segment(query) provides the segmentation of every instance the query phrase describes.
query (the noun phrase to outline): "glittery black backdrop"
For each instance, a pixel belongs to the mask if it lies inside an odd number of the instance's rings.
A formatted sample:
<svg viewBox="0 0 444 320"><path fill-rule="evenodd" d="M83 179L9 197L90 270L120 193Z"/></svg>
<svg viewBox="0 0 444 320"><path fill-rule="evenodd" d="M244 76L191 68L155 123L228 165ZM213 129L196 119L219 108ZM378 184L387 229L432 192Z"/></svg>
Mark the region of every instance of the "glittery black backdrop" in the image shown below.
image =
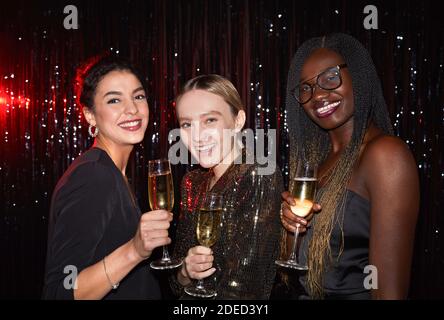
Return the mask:
<svg viewBox="0 0 444 320"><path fill-rule="evenodd" d="M444 27L441 10L435 2L407 1L370 2L378 8L378 30L366 30L363 25L365 1L264 1L195 0L121 1L114 3L107 1L43 1L36 3L20 0L0 4L0 254L0 297L39 298L42 285L47 231L47 220L50 197L56 182L73 159L92 144L72 91L72 77L76 65L86 57L107 50L131 59L145 73L150 99L150 125L143 143L138 146L128 172L143 210L147 208L145 163L147 159L163 156L168 151L167 132L176 126L172 100L185 80L202 73L219 73L233 80L248 108L248 127L277 129L279 133L280 165L286 174L287 122L283 111L287 71L292 56L301 42L310 37L333 31L347 32L361 40L371 52L379 73L396 133L407 142L415 156L421 179L421 211L418 225L412 275L411 298L444 298L444 256L442 252L444 225L443 207L444 157ZM63 10L66 5L75 5L79 13L78 30L66 30L63 23L65 16ZM177 183L188 168L176 167L175 177Z"/></svg>

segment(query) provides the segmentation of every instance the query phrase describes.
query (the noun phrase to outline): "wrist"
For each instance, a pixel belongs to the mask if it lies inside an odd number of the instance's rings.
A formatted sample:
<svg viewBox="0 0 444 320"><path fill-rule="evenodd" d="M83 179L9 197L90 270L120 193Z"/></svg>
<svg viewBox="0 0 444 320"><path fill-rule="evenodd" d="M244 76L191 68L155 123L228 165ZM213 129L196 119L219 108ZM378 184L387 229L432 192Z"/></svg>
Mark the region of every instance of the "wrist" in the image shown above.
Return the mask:
<svg viewBox="0 0 444 320"><path fill-rule="evenodd" d="M104 272L111 288L113 290L119 289L118 288L120 283L118 282L113 282L111 279L109 274L107 270L106 263L105 258L106 260L106 255L102 260L103 264Z"/></svg>
<svg viewBox="0 0 444 320"><path fill-rule="evenodd" d="M186 270L185 263L184 263L178 273L177 278L179 283L183 286L185 286L192 282Z"/></svg>
<svg viewBox="0 0 444 320"><path fill-rule="evenodd" d="M127 259L133 263L137 264L141 262L149 257L149 255L147 256L146 257L141 255L137 249L137 246L133 238L128 242Z"/></svg>

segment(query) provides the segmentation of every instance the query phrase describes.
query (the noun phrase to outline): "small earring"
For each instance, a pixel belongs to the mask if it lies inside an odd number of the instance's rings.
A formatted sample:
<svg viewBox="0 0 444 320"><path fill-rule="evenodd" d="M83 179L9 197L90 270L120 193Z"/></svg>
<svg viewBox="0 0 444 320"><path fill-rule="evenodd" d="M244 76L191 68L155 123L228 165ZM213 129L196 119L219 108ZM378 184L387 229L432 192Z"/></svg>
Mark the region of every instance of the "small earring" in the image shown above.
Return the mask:
<svg viewBox="0 0 444 320"><path fill-rule="evenodd" d="M94 138L98 135L99 131L99 128L97 127L95 127L90 124L88 130L89 135ZM95 128L94 132L92 132L92 128Z"/></svg>

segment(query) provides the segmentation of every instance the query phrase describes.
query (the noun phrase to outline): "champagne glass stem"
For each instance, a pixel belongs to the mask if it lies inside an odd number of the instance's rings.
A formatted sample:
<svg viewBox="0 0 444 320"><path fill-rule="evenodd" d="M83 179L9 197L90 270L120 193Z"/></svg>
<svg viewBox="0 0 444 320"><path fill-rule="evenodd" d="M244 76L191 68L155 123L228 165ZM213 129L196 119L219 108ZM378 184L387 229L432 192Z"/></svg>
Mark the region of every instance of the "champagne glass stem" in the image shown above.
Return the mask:
<svg viewBox="0 0 444 320"><path fill-rule="evenodd" d="M291 254L289 258L289 260L296 262L297 264L299 263L298 258L297 251L297 247L299 235L299 229L300 227L299 222L296 226L296 229L294 235L293 246Z"/></svg>
<svg viewBox="0 0 444 320"><path fill-rule="evenodd" d="M170 257L168 250L168 248L165 244L162 248L163 250L162 261L169 261L171 260Z"/></svg>
<svg viewBox="0 0 444 320"><path fill-rule="evenodd" d="M196 288L200 290L205 290L204 284L204 280L203 279L199 279L197 283L196 284Z"/></svg>

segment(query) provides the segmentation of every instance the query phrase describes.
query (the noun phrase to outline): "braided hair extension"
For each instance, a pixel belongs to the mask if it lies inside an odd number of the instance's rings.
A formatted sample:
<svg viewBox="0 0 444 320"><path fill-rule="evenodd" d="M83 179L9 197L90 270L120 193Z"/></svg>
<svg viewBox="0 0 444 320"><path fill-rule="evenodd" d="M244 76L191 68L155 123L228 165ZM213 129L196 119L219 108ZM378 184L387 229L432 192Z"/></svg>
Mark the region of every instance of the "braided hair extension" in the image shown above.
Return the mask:
<svg viewBox="0 0 444 320"><path fill-rule="evenodd" d="M312 222L313 234L309 244L307 281L306 285L308 292L312 298L318 299L323 297L323 274L332 262L332 257L330 245L330 239L334 224L339 223L342 231L342 222L335 213L341 210L345 202L345 193L347 184L351 176L353 166L358 158L361 145L370 122L379 128L386 134L393 135L393 131L377 73L370 55L361 43L351 36L339 33L335 33L324 37L313 38L303 43L297 51L291 63L288 75L286 102L286 109L288 117L290 146L290 171L291 185L298 159L313 161L321 165L330 151L331 145L328 132L316 125L306 114L303 108L290 92L299 82L301 70L304 63L313 51L319 48L328 48L342 56L348 68L352 81L354 101L353 131L351 141L342 153L339 159L329 175L325 185L317 195L317 202L321 204L323 210L314 217ZM283 242L283 252L285 247L285 236ZM342 253L343 241L339 255Z"/></svg>

